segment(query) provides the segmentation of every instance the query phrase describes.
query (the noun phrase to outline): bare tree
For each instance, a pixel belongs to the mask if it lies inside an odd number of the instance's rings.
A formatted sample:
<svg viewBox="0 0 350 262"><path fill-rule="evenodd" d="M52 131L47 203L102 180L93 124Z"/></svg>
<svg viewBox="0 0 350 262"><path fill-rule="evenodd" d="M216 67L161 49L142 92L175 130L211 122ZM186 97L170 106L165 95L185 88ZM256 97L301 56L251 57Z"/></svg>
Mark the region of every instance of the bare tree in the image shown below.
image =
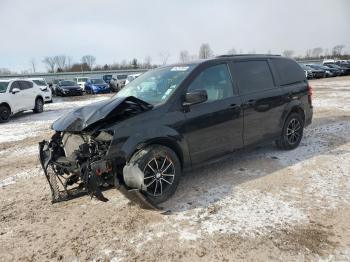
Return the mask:
<svg viewBox="0 0 350 262"><path fill-rule="evenodd" d="M312 51L312 57L319 58L323 51L323 48L319 47L315 47L317 48L313 48Z"/></svg>
<svg viewBox="0 0 350 262"><path fill-rule="evenodd" d="M72 66L73 57L69 56L67 56L67 58L66 71L70 70L70 69Z"/></svg>
<svg viewBox="0 0 350 262"><path fill-rule="evenodd" d="M292 57L294 53L294 51L292 50L284 50L283 52L283 56L288 57Z"/></svg>
<svg viewBox="0 0 350 262"><path fill-rule="evenodd" d="M152 58L150 56L146 56L144 60L144 67L147 68L151 68L151 64Z"/></svg>
<svg viewBox="0 0 350 262"><path fill-rule="evenodd" d="M81 60L83 62L81 63L86 63L90 68L91 71L93 67L96 62L96 58L94 56L90 55L86 55L84 56L83 56Z"/></svg>
<svg viewBox="0 0 350 262"><path fill-rule="evenodd" d="M237 52L235 48L231 48L227 53L229 55L233 55L237 54Z"/></svg>
<svg viewBox="0 0 350 262"><path fill-rule="evenodd" d="M306 58L310 58L312 55L312 50L311 49L307 49L306 52L305 56Z"/></svg>
<svg viewBox="0 0 350 262"><path fill-rule="evenodd" d="M45 57L42 62L46 65L49 71L50 72L54 72L55 70L56 63L54 57Z"/></svg>
<svg viewBox="0 0 350 262"><path fill-rule="evenodd" d="M0 75L3 74L1 75L6 75L11 74L11 71L9 69L5 68L0 68Z"/></svg>
<svg viewBox="0 0 350 262"><path fill-rule="evenodd" d="M342 53L343 48L344 50L345 45L337 45L333 47L332 51L332 55L335 56L340 56Z"/></svg>
<svg viewBox="0 0 350 262"><path fill-rule="evenodd" d="M32 67L33 73L37 72L36 71L36 62L35 58L31 58L33 59L29 59L31 60L29 61Z"/></svg>
<svg viewBox="0 0 350 262"><path fill-rule="evenodd" d="M188 51L186 50L182 50L179 54L179 62L182 63L186 63L190 61L190 56Z"/></svg>
<svg viewBox="0 0 350 262"><path fill-rule="evenodd" d="M54 57L54 58L57 68L58 71L63 71L66 67L66 60L68 58L64 55L58 55Z"/></svg>
<svg viewBox="0 0 350 262"><path fill-rule="evenodd" d="M168 51L162 51L164 52L160 52L159 55L160 59L162 63L162 65L166 65L167 63L168 58L169 60L170 54Z"/></svg>
<svg viewBox="0 0 350 262"><path fill-rule="evenodd" d="M324 55L327 59L329 55L330 55L329 50L330 49L326 48L324 50Z"/></svg>
<svg viewBox="0 0 350 262"><path fill-rule="evenodd" d="M213 52L208 43L204 43L200 46L199 53L199 58L201 59L205 59L209 58L213 56Z"/></svg>

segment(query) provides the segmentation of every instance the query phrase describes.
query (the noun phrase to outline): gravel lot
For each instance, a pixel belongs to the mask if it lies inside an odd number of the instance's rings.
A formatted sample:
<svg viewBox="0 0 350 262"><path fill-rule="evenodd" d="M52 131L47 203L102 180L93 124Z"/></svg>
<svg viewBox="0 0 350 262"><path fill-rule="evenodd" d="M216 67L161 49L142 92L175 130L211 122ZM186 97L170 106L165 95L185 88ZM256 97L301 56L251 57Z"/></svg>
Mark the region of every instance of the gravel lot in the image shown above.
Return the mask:
<svg viewBox="0 0 350 262"><path fill-rule="evenodd" d="M106 192L109 202L103 203L86 196L67 202L51 205L49 188L40 168L37 156L37 143L51 134L49 127L51 122L72 108L94 102L109 97L104 95L58 99L52 104L47 105L43 114L25 113L0 126L0 261L83 261L87 260L104 261L198 261L313 261L350 261L350 76L309 81L314 89L314 123L306 129L300 147L292 151L280 151L272 145L237 155L228 160L188 174L182 181L174 197L163 205L167 212L146 211L128 203L119 192L113 189Z"/></svg>

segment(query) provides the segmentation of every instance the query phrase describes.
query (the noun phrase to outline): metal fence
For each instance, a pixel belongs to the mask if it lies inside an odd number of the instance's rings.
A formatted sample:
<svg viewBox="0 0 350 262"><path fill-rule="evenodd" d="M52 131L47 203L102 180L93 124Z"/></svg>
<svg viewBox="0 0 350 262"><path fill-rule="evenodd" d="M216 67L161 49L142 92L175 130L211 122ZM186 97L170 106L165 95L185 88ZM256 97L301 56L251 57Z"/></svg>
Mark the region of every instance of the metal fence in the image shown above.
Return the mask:
<svg viewBox="0 0 350 262"><path fill-rule="evenodd" d="M115 70L95 71L91 71L73 72L51 73L40 73L22 74L18 74L0 75L0 79L26 78L44 78L47 82L51 82L55 79L59 79L72 80L76 77L91 77L102 78L103 75L110 75L122 73L123 74L127 74L142 73L148 71L148 69L129 69L127 70Z"/></svg>

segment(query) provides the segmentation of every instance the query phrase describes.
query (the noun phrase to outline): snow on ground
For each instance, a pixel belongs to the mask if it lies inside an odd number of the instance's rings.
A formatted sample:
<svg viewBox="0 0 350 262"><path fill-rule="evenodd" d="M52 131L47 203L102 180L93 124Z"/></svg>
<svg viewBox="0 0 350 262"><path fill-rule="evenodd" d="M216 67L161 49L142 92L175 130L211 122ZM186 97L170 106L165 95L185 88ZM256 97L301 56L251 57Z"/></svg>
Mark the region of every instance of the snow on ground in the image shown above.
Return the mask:
<svg viewBox="0 0 350 262"><path fill-rule="evenodd" d="M19 199L17 205L23 202L24 207L20 209L3 200L4 219L11 216L10 210L14 209L20 215L25 206L34 203L43 198L35 207L24 211L31 213L35 208L42 209L36 216L41 216L41 212L47 212L45 220L59 220L63 229L50 228L49 232L55 232L52 237L44 231L39 233L41 238L33 241L34 233L44 225L38 223L32 229L33 238L27 256L31 255L39 244L45 240L53 246L45 246L53 252L59 253L62 247L66 249L64 260L69 260L69 243L74 243L76 250L84 250L93 256L87 260L99 261L107 258L112 261L127 261L131 253L142 255L132 257L135 261L151 251L156 255L149 260L181 260L181 257L171 256L190 246L195 251L202 250L201 243L207 241L216 245L216 249L210 249L209 252L233 260L232 256L243 244L237 246L224 239L223 248L215 242L219 236L237 236L247 242L247 252L257 252L255 257L259 257L266 244L259 241L257 246L250 246L249 241L262 237L275 236L276 232L293 232L293 228L310 225L316 220L318 225L335 226L325 233L327 234L340 224L340 230L332 235L343 245L325 255L313 254L314 261L335 261L349 258L350 240L346 233L349 226L348 222L340 221L339 213L349 210L350 193L350 78L336 78L313 81L310 82L314 89L314 123L305 130L303 141L297 149L290 151L279 150L272 146L265 146L253 151L244 152L224 161L187 174L182 180L174 196L164 204L164 216L128 206L128 201L119 194L107 203L102 203L85 198L44 209L43 205L47 204L42 192L35 192L35 198L27 200ZM62 99L47 105L44 113L38 114L26 113L16 117L10 122L0 126L0 143L13 141L13 146L0 152L0 161L28 155L35 157L37 151L36 142L23 145L22 139L35 137L47 131L50 124L61 115L74 108L107 98L103 96L89 96L82 100ZM0 181L0 191L9 193L21 186L33 185L29 183L31 177L43 174L37 162L33 162L31 167L16 167L16 173ZM289 252L303 260L310 247L298 246L302 239L309 240L309 230L298 238L289 240L296 248L279 250L284 256ZM151 250L154 246L158 247L159 243L170 244L174 248L166 258L166 250ZM57 240L59 234L74 224L68 237L62 236ZM273 247L266 245L270 255L278 249L274 241ZM21 232L27 230L26 224L21 220L23 226L12 230ZM314 242L320 245L324 244L324 239L316 235ZM4 244L13 240L0 233L0 238L5 240ZM84 218L84 216L101 219L95 223ZM267 255L262 253L262 261L273 260ZM5 224L9 227L14 226L9 218ZM336 220L327 220L335 213ZM118 228L115 233L108 234L108 231ZM18 233L19 240L24 236ZM130 215L136 210L136 216ZM103 217L104 212L110 216ZM188 254L180 253L186 258ZM143 225L138 228L138 223Z"/></svg>

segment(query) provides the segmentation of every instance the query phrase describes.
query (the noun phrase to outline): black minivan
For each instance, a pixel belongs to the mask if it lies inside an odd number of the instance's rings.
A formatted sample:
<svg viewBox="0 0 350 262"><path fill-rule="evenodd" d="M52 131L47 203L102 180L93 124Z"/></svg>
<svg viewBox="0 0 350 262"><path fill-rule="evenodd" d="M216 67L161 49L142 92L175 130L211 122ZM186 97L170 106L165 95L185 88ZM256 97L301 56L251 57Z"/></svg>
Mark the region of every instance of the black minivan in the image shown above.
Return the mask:
<svg viewBox="0 0 350 262"><path fill-rule="evenodd" d="M106 200L102 195L100 186L108 184L116 186L124 195L146 207L153 207L169 198L174 192L183 173L198 166L218 160L240 149L271 141L275 141L279 148L288 150L296 148L302 139L303 128L311 123L313 114L311 97L312 91L300 66L293 59L272 55L235 55L231 56L221 56L211 59L157 68L141 75L110 99L76 109L53 123L52 128L56 132L50 141L44 141L39 144L41 162L52 191L53 202L68 199L74 195L73 191L78 188L95 196L102 200Z"/></svg>

